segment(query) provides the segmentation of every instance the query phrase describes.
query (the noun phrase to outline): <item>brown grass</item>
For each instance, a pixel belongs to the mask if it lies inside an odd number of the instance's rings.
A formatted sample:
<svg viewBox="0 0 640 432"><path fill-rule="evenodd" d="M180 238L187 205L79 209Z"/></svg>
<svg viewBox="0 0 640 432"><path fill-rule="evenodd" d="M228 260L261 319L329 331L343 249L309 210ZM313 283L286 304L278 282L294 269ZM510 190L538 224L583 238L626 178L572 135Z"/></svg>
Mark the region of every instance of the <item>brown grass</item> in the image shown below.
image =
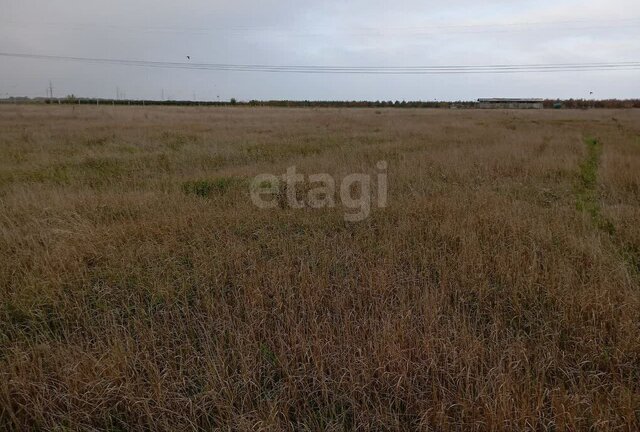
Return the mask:
<svg viewBox="0 0 640 432"><path fill-rule="evenodd" d="M42 107L0 107L0 429L145 430L635 430L640 428L640 111L470 111L319 109ZM282 173L293 163L304 174L327 172L339 177L352 172L372 172L378 160L389 161L390 207L374 210L369 220L354 224L343 221L344 209L255 209L248 196L247 179L261 172ZM214 185L204 194L196 191L201 181ZM596 139L601 151L592 154L589 139Z"/></svg>

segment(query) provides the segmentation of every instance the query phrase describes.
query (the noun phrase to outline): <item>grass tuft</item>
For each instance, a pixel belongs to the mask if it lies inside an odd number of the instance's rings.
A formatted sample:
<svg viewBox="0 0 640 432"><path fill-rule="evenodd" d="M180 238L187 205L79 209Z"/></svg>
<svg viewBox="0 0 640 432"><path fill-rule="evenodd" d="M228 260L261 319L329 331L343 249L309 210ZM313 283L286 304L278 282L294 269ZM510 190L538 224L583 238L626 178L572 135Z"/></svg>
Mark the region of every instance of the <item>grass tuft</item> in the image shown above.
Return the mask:
<svg viewBox="0 0 640 432"><path fill-rule="evenodd" d="M183 192L188 195L195 195L204 198L208 198L214 196L224 195L233 189L245 183L243 179L231 177L223 177L210 180L202 180L188 181L182 184L182 188Z"/></svg>

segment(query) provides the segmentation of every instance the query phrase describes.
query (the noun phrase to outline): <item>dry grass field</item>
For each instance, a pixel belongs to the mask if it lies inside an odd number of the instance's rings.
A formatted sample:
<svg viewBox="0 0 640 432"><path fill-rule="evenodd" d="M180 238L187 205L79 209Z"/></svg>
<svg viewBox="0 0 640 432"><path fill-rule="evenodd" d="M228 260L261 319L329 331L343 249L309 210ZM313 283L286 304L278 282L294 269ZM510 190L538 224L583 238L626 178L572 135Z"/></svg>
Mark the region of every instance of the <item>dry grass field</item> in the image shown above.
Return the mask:
<svg viewBox="0 0 640 432"><path fill-rule="evenodd" d="M640 110L468 111L464 110L212 108L0 106L0 430L297 430L301 431L492 430L638 430L640 426ZM344 208L256 208L249 198L249 180L258 173L282 174L293 164L301 174L329 173L337 179L351 173L374 173L376 161L388 161L389 206L372 209L370 217L358 224L344 221Z"/></svg>

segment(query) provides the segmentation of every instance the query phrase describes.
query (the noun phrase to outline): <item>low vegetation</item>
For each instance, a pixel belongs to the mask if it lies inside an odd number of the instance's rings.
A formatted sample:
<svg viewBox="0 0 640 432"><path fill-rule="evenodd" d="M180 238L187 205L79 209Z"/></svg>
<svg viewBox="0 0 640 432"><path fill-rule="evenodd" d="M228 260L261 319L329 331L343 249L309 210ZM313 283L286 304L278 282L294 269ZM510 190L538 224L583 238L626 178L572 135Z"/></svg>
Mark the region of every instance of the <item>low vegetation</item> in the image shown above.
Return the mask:
<svg viewBox="0 0 640 432"><path fill-rule="evenodd" d="M188 181L183 184L183 191L187 194L193 194L202 197L209 197L213 195L221 195L229 191L232 187L241 185L244 183L241 179L231 178L217 178L212 180L206 180Z"/></svg>
<svg viewBox="0 0 640 432"><path fill-rule="evenodd" d="M640 421L640 114L632 110L586 110L501 111L232 107L6 106L0 113L0 430L638 430ZM337 179L352 173L372 173L378 161L388 161L389 204L358 223L345 222L342 208L255 208L249 197L249 181L259 173L283 173L293 164L301 174L328 173Z"/></svg>

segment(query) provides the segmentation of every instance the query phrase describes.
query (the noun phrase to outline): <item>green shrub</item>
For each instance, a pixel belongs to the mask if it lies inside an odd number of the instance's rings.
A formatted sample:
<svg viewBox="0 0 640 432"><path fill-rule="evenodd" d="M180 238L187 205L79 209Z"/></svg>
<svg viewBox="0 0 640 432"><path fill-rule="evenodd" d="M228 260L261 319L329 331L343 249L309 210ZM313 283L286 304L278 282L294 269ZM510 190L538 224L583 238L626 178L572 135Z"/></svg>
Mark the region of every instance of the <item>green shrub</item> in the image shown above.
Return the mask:
<svg viewBox="0 0 640 432"><path fill-rule="evenodd" d="M196 195L205 198L217 195L225 195L229 190L242 183L241 179L230 177L222 177L210 180L198 180L185 182L182 186L183 192L188 195Z"/></svg>

